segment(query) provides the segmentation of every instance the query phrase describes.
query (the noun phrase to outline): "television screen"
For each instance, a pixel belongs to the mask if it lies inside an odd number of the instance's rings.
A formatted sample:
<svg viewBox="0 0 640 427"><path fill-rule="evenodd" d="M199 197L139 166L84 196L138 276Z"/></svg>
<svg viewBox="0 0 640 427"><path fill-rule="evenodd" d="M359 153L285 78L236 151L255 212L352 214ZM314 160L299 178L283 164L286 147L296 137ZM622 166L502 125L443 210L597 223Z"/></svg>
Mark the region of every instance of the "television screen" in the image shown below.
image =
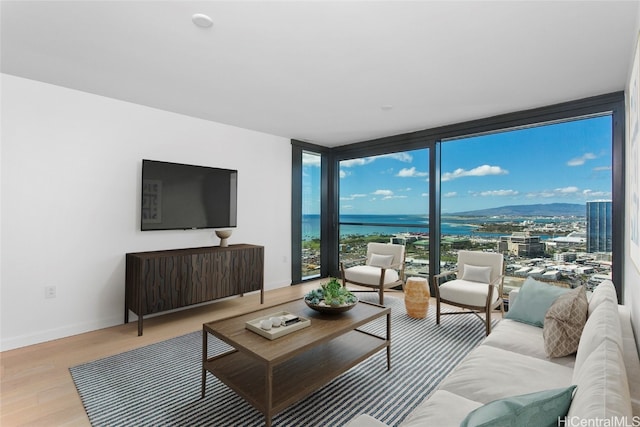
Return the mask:
<svg viewBox="0 0 640 427"><path fill-rule="evenodd" d="M142 194L141 231L155 230L218 228L235 227L237 218L237 171L233 170L156 161L144 159L142 167Z"/></svg>

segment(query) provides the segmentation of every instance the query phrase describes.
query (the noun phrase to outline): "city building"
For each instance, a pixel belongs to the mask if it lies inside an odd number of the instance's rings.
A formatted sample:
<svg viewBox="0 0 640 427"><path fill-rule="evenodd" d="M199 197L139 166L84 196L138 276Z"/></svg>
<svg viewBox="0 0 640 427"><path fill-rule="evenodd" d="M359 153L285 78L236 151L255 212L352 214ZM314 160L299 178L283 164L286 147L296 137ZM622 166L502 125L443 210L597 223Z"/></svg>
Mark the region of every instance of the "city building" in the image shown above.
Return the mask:
<svg viewBox="0 0 640 427"><path fill-rule="evenodd" d="M574 252L560 252L554 254L554 260L557 261L565 263L576 261L578 255Z"/></svg>
<svg viewBox="0 0 640 427"><path fill-rule="evenodd" d="M602 201L592 201L586 203L587 231L587 252L591 253L598 252L612 252L612 201L608 200Z"/></svg>
<svg viewBox="0 0 640 427"><path fill-rule="evenodd" d="M586 233L581 231L575 231L577 232L572 232L565 236L554 237L550 239L545 243L549 246L552 245L558 249L563 248L567 248L584 247L587 240Z"/></svg>
<svg viewBox="0 0 640 427"><path fill-rule="evenodd" d="M515 232L508 236L501 236L498 245L498 252L511 255L526 257L530 257L542 255L544 254L545 245L541 241L540 236L532 236L527 232Z"/></svg>

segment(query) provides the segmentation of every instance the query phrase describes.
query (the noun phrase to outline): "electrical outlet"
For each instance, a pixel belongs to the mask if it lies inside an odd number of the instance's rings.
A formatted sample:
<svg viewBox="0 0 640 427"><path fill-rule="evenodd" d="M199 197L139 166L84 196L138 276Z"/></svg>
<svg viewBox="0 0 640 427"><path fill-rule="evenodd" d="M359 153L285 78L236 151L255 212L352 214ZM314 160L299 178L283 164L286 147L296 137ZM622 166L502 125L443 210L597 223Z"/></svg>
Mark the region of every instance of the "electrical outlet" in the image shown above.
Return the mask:
<svg viewBox="0 0 640 427"><path fill-rule="evenodd" d="M55 298L56 296L56 287L54 286L45 286L45 298L48 299Z"/></svg>

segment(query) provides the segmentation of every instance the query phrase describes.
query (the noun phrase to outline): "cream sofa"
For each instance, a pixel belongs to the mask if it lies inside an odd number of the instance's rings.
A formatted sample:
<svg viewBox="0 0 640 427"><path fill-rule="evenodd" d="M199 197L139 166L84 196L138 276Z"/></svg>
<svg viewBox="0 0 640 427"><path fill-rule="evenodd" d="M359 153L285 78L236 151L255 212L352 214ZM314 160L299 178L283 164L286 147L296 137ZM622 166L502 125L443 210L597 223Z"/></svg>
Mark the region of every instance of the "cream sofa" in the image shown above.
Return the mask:
<svg viewBox="0 0 640 427"><path fill-rule="evenodd" d="M401 426L458 426L470 412L492 401L519 395L577 385L567 415L570 422L563 425L640 425L640 363L627 307L618 305L613 282L605 281L596 288L588 302L588 318L581 335L577 354L551 359L546 356L542 328L506 318L500 321L488 337L461 362L441 383L435 391L404 420ZM351 421L348 427L375 426L386 425L364 413ZM518 296L516 291L509 295L512 308Z"/></svg>

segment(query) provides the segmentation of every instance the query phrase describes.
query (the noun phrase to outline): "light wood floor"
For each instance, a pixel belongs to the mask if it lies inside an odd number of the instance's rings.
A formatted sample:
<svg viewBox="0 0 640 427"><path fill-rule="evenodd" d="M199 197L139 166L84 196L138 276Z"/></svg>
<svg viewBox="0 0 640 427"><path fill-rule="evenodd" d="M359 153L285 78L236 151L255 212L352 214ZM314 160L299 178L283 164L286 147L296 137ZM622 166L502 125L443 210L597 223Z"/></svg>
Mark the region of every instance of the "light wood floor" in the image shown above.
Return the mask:
<svg viewBox="0 0 640 427"><path fill-rule="evenodd" d="M241 296L190 309L145 319L143 336L137 337L137 323L133 322L57 340L0 353L0 425L4 427L15 426L89 426L90 424L68 369L74 366L202 329L203 323L260 308L258 292ZM317 287L317 283L308 283L303 285L286 287L265 292L265 306L274 305L301 297L312 288Z"/></svg>
<svg viewBox="0 0 640 427"><path fill-rule="evenodd" d="M15 426L89 426L90 424L68 369L81 364L202 329L203 323L260 308L258 293L242 296L182 311L145 319L143 336L137 337L137 322L126 324L0 353L0 425L4 427ZM318 285L314 282L296 286L290 286L265 292L265 306L270 306L302 297L307 292ZM432 310L435 306L435 301L431 301Z"/></svg>

